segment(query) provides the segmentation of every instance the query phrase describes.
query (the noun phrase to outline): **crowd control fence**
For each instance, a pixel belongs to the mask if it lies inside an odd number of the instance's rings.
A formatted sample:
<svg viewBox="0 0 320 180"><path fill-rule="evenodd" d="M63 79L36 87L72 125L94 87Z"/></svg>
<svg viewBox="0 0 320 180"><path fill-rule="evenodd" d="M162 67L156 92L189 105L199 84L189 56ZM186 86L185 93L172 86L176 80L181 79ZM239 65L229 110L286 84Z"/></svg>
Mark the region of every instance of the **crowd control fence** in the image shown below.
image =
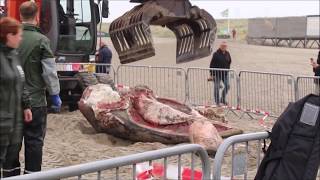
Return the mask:
<svg viewBox="0 0 320 180"><path fill-rule="evenodd" d="M319 95L320 95L320 77L304 76L300 76L302 77L297 77L296 86L296 98L298 99L302 98L307 95L311 93L313 93Z"/></svg>
<svg viewBox="0 0 320 180"><path fill-rule="evenodd" d="M187 176L188 179L202 179L206 180L210 179L211 166L207 152L199 145L193 144L186 145L182 145L151 151L119 157L82 164L54 169L30 174L8 178L4 178L4 180L33 180L56 179L72 178L76 177L78 180L85 179L117 179L115 180L124 179L141 180L148 179L151 172L155 174L160 171L161 178L166 179L181 179ZM155 169L155 166L152 168L140 171L142 165L139 164L145 162L152 167L154 160L162 160L162 166ZM188 168L182 166L184 160L182 156L187 154L189 155L190 167ZM112 177L108 176L109 177L104 176L104 172L111 169L115 169ZM170 157L175 157L176 161L175 168L170 163ZM200 161L201 170L195 170L196 160ZM120 168L124 166L130 166L130 168L124 170ZM186 171L187 168L190 171ZM89 177L85 175L91 175ZM172 169L175 169L173 172Z"/></svg>
<svg viewBox="0 0 320 180"><path fill-rule="evenodd" d="M253 113L258 115L278 117L289 103L297 100L310 93L319 94L320 77L304 76L295 77L289 74L249 71L239 71L238 74L235 70L223 69L198 68L192 67L186 69L175 67L145 66L135 65L120 65L115 69L111 64L79 63L57 63L57 67L58 71L73 71L78 72L105 73L109 74L116 83L132 87L139 85L146 85L156 93L159 97L170 98L187 103L193 106L219 106L227 108L230 110L243 112L249 115Z"/></svg>
<svg viewBox="0 0 320 180"><path fill-rule="evenodd" d="M187 89L186 88L186 74L185 70L181 68L171 67L162 67L142 66L124 65L120 65L117 69L117 83L132 87L138 85L145 85L152 89L159 97L172 98L181 102L185 102L186 100Z"/></svg>
<svg viewBox="0 0 320 180"><path fill-rule="evenodd" d="M247 71L240 71L239 76L239 84L238 88L239 94L239 105L244 111L248 110L249 113L251 110L262 111L267 111L271 116L278 117L286 107L289 103L295 101L295 80L292 75L276 73L259 72Z"/></svg>

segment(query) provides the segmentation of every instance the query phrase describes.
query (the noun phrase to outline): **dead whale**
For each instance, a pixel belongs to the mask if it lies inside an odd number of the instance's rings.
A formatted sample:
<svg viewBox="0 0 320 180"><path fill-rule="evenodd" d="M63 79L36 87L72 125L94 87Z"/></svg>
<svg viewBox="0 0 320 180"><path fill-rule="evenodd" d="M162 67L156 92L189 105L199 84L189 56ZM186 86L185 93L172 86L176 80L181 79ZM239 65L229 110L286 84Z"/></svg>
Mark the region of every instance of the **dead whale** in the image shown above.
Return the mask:
<svg viewBox="0 0 320 180"><path fill-rule="evenodd" d="M79 103L79 108L81 112L97 132L104 132L113 136L126 139L133 141L146 142L160 142L166 144L173 144L189 142L200 144L209 151L216 151L218 147L221 143L223 138L231 135L243 133L242 131L231 127L224 123L216 121L210 121L197 111L191 108L186 105L170 99L156 97L152 90L145 86L138 86L133 88L118 86L115 90L105 84L98 84L89 87L85 90Z"/></svg>

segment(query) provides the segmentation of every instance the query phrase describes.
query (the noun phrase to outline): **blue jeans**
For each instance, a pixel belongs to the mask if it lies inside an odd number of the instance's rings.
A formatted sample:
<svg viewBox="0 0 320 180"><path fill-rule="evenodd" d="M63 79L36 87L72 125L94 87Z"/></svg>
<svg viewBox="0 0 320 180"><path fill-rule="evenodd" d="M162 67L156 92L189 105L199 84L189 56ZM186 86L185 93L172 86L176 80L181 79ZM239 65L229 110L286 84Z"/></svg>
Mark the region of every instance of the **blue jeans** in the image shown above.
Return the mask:
<svg viewBox="0 0 320 180"><path fill-rule="evenodd" d="M214 100L217 105L221 104L219 103L227 104L226 100L226 96L230 88L229 79L229 75L226 71L226 73L220 74L217 76L216 74L214 81ZM222 94L220 99L220 89L223 88ZM223 83L223 87L221 86L221 82Z"/></svg>

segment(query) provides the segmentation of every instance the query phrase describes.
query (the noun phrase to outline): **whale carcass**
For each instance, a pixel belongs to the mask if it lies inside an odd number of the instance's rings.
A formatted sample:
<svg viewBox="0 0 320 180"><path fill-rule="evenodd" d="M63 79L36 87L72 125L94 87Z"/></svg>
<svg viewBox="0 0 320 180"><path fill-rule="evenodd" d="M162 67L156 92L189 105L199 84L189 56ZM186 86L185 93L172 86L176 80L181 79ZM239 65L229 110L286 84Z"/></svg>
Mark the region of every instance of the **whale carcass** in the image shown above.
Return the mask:
<svg viewBox="0 0 320 180"><path fill-rule="evenodd" d="M216 121L211 121L202 115L197 111L183 104L173 100L164 98L160 98L155 95L152 90L145 86L137 86L132 88L120 86L113 88L105 84L97 84L86 88L79 103L79 108L82 113L97 132L104 132L111 135L133 141L146 142L159 142L167 144L174 144L188 142L196 143L201 145L209 151L216 151L223 138L235 134L243 133L242 131L231 127L224 123Z"/></svg>

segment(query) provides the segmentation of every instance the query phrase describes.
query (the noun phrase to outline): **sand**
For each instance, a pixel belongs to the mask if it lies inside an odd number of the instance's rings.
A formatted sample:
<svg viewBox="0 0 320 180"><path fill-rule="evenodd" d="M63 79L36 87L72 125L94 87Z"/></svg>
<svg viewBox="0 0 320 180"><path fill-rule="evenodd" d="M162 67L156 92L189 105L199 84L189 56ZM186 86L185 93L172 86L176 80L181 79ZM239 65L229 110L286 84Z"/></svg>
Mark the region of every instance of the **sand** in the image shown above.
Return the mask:
<svg viewBox="0 0 320 180"><path fill-rule="evenodd" d="M228 40L229 49L232 59L232 64L231 68L237 71L243 70L260 71L268 72L287 73L295 75L313 75L309 60L312 56L315 60L318 53L317 49L288 48L282 47L261 46L249 45L242 41L238 41ZM190 67L199 67L208 68L212 57L210 56L191 62L176 65L175 56L176 49L175 48L175 39L169 38L157 38L155 41L156 56L133 63L131 64L138 65L167 66L172 66L185 68ZM112 47L110 39L106 39L114 54L114 58L111 63L115 66L119 66L119 61L115 51ZM222 40L219 39L215 41L214 49L216 50Z"/></svg>
<svg viewBox="0 0 320 180"><path fill-rule="evenodd" d="M168 147L169 146L158 143L135 143L116 138L106 134L97 134L88 122L84 118L78 110L74 112L64 112L60 114L50 114L48 117L48 127L45 141L43 167L44 170L58 167L62 167L98 160L105 159ZM288 73L295 75L313 75L309 63L309 58L317 56L317 50L303 49L280 48L260 46L248 45L243 42L239 42L229 41L229 48L233 61L232 68L238 71L241 70L266 71ZM207 57L196 61L177 65L175 62L175 40L167 38L155 38L156 46L156 56L133 64L138 65L167 66L173 66L185 68L190 67L208 67L211 57ZM265 130L258 124L257 120L252 120L245 115L241 120L231 112L226 116L230 124L242 129L246 132L255 132ZM111 47L114 54L112 64L116 67L120 64L115 50ZM225 173L230 169L230 153L226 161L227 166L223 168ZM123 169L119 171L125 174L121 179L129 179L128 169ZM257 154L255 146L249 148L251 154ZM249 167L254 168L255 162L255 158L251 159ZM113 172L108 172L109 178L104 179L114 179ZM186 157L183 162L188 163L190 158ZM216 40L215 47L222 41ZM200 165L197 159L196 167ZM253 170L249 179L252 179ZM110 45L110 39L106 40Z"/></svg>

